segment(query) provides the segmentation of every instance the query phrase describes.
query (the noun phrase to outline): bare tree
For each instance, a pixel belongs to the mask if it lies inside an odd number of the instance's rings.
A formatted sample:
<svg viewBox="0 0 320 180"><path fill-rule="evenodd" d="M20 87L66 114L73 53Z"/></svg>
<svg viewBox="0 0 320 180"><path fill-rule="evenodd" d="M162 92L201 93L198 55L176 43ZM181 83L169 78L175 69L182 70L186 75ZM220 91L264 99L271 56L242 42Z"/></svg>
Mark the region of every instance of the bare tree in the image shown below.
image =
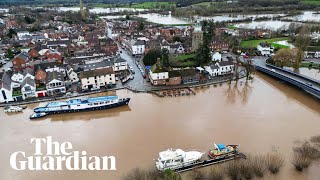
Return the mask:
<svg viewBox="0 0 320 180"><path fill-rule="evenodd" d="M295 63L294 66L296 68L298 68L300 63L301 63L304 58L304 51L306 51L308 46L309 46L311 38L310 37L310 28L307 26L303 26L300 30L296 38L295 42L295 46L296 46L298 50Z"/></svg>

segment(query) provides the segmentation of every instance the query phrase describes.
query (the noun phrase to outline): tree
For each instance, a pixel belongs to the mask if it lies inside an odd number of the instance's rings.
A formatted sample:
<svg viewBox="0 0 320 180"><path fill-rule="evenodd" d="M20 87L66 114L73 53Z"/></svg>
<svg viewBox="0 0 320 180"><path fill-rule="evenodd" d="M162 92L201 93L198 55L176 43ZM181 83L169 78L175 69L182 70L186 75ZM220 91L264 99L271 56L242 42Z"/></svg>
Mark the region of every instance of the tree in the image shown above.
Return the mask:
<svg viewBox="0 0 320 180"><path fill-rule="evenodd" d="M238 64L239 64L240 62L245 69L246 76L246 80L248 80L250 76L250 74L254 71L254 67L252 61L252 59L248 58L243 58L242 63L239 59L239 58L236 59Z"/></svg>
<svg viewBox="0 0 320 180"><path fill-rule="evenodd" d="M160 50L156 49L152 49L144 56L143 61L146 66L151 66L157 62L157 58L161 58L162 56L162 54Z"/></svg>
<svg viewBox="0 0 320 180"><path fill-rule="evenodd" d="M144 25L143 21L139 21L138 31L143 31L144 29Z"/></svg>
<svg viewBox="0 0 320 180"><path fill-rule="evenodd" d="M173 38L173 42L181 42L181 40L180 36L174 36Z"/></svg>
<svg viewBox="0 0 320 180"><path fill-rule="evenodd" d="M5 57L10 59L14 58L14 54L12 50L10 49L8 49L6 54Z"/></svg>
<svg viewBox="0 0 320 180"><path fill-rule="evenodd" d="M198 65L202 66L210 62L211 60L210 54L210 50L208 46L204 44L200 44L200 45L197 51L196 52L196 59L198 63Z"/></svg>
<svg viewBox="0 0 320 180"><path fill-rule="evenodd" d="M298 35L297 36L295 42L295 46L296 46L298 50L295 63L294 62L294 67L297 68L304 58L304 51L306 51L308 46L309 46L311 38L310 37L310 28L307 26L303 26L300 30Z"/></svg>
<svg viewBox="0 0 320 180"><path fill-rule="evenodd" d="M295 58L293 50L284 48L283 48L279 50L278 50L274 57L273 58L275 65L278 66L282 67L287 65L293 62L294 62Z"/></svg>
<svg viewBox="0 0 320 180"><path fill-rule="evenodd" d="M163 48L162 51L162 62L165 67L166 67L170 66L169 61L169 51L165 48Z"/></svg>
<svg viewBox="0 0 320 180"><path fill-rule="evenodd" d="M29 24L33 24L31 23L35 22L35 20L27 16L25 16L25 21Z"/></svg>
<svg viewBox="0 0 320 180"><path fill-rule="evenodd" d="M128 20L130 19L130 16L128 15L126 15L125 19Z"/></svg>
<svg viewBox="0 0 320 180"><path fill-rule="evenodd" d="M11 38L14 36L12 35L17 35L16 31L14 29L10 28L8 33L7 36Z"/></svg>

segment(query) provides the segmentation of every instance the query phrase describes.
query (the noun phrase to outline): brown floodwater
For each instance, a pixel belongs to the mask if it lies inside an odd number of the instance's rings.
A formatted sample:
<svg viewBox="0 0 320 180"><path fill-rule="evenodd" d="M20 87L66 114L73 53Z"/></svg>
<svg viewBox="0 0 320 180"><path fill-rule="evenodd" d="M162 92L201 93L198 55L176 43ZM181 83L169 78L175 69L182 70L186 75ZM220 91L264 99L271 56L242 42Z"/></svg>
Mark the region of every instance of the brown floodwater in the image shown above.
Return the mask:
<svg viewBox="0 0 320 180"><path fill-rule="evenodd" d="M160 98L154 95L141 93L136 94L126 90L117 91L117 95L122 97L127 96L132 98L129 106L125 106L114 109L91 112L57 115L52 115L38 121L30 121L28 117L32 112L39 104L28 105L28 109L21 113L9 115L0 110L0 143L1 147L0 160L0 180L70 180L74 179L83 180L121 179L123 175L135 167L148 168L154 168L154 158L158 157L158 152L168 148L198 149L204 152L211 148L213 143L240 144L241 152L254 153L266 153L276 151L282 154L286 160L286 165L275 177L265 176L265 179L320 179L320 166L313 166L302 173L295 172L291 164L292 148L295 144L320 133L320 102L302 91L262 74L257 74L253 81L221 86L195 89L196 95L190 96ZM68 141L72 143L74 149L79 151L86 150L89 155L103 156L114 155L117 159L117 171L16 171L11 169L9 162L10 155L16 151L24 151L30 155L34 153L34 147L29 143L30 138L52 136L54 140L61 142Z"/></svg>

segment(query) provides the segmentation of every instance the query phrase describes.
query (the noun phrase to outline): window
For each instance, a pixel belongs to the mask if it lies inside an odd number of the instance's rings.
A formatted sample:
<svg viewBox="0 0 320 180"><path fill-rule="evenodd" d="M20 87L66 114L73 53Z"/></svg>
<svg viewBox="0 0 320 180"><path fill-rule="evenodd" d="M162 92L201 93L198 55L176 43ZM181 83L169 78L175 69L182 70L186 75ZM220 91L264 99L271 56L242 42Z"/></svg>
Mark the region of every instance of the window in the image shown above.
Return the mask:
<svg viewBox="0 0 320 180"><path fill-rule="evenodd" d="M94 105L99 105L99 103L94 103Z"/></svg>

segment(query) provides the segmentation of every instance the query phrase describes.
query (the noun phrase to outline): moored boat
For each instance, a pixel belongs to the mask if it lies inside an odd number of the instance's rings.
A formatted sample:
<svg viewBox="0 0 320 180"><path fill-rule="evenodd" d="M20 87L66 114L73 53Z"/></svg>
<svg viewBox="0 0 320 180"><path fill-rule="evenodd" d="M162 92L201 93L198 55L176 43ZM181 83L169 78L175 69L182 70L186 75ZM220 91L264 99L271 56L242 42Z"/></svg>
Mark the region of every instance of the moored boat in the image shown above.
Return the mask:
<svg viewBox="0 0 320 180"><path fill-rule="evenodd" d="M236 155L238 152L239 145L233 145L215 144L214 142L214 146L212 150L211 148L208 153L209 157L212 159L217 159L228 158Z"/></svg>
<svg viewBox="0 0 320 180"><path fill-rule="evenodd" d="M7 106L5 107L4 108L4 112L8 113L17 112L22 112L23 108L22 108L18 106Z"/></svg>
<svg viewBox="0 0 320 180"><path fill-rule="evenodd" d="M195 163L196 162L202 157L204 153L197 151L184 151L180 149L169 149L159 153L159 157L156 161L156 166L159 171L164 171L168 169L174 170L188 166Z"/></svg>
<svg viewBox="0 0 320 180"><path fill-rule="evenodd" d="M90 98L86 97L79 98L63 101L49 102L46 106L40 107L35 108L34 111L35 113L39 113L56 114L62 113L77 112L85 111L98 110L107 109L121 106L126 105L128 105L130 98L118 98L118 96L102 96L100 97L94 97Z"/></svg>
<svg viewBox="0 0 320 180"><path fill-rule="evenodd" d="M29 118L31 119L35 119L43 117L47 115L48 114L43 112L41 113L36 113L32 114Z"/></svg>

